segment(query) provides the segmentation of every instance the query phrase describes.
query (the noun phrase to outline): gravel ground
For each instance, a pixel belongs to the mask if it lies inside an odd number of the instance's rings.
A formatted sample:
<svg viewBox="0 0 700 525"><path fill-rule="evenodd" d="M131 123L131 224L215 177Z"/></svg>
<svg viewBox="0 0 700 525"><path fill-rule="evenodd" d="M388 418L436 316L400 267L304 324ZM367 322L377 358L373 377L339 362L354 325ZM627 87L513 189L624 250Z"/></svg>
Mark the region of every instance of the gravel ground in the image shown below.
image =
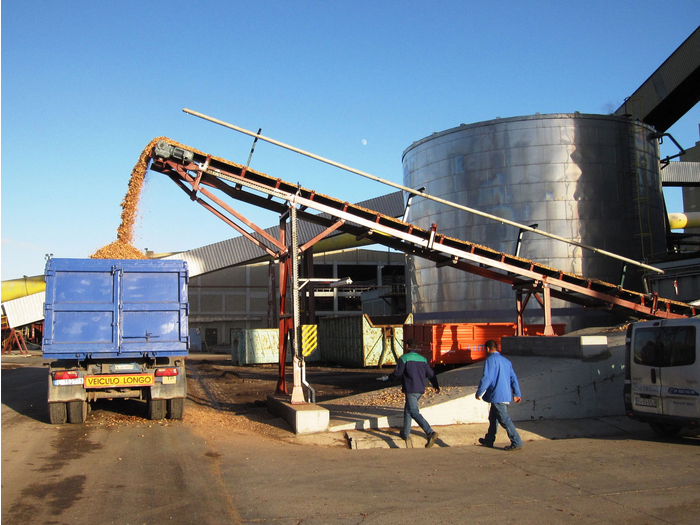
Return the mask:
<svg viewBox="0 0 700 525"><path fill-rule="evenodd" d="M233 366L230 360L187 359L188 385L188 402L182 424L192 424L203 437L214 437L234 431L284 440L292 440L296 437L286 422L270 414L266 407L267 396L275 392L278 379L278 365ZM391 372L394 368L374 369L360 369L306 365L306 379L316 391L316 402L321 402L357 394L378 391L372 403L385 406L403 406L403 397L398 386L388 391L383 390L390 385L376 379ZM291 391L293 379L288 366L287 385Z"/></svg>

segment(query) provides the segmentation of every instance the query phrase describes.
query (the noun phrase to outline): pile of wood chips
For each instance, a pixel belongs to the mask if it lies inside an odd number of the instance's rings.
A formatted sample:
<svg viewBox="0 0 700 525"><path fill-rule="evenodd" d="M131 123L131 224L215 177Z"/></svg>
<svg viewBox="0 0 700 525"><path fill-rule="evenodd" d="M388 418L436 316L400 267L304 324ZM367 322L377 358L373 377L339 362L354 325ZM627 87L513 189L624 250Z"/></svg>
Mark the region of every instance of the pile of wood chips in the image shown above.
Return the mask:
<svg viewBox="0 0 700 525"><path fill-rule="evenodd" d="M403 406L406 398L399 388L395 389L391 389L379 391L376 393L369 395L362 396L361 400L357 404L361 406L379 406L396 407Z"/></svg>
<svg viewBox="0 0 700 525"><path fill-rule="evenodd" d="M388 389L369 394L363 395L359 401L354 404L361 406L373 406L396 407L402 407L405 402L405 397L399 386L394 389ZM421 403L451 392L457 390L455 387L441 387L440 393L435 393L433 387L427 387L424 395L421 399Z"/></svg>
<svg viewBox="0 0 700 525"><path fill-rule="evenodd" d="M625 323L612 327L606 328L601 330L601 333L610 333L626 331L631 323Z"/></svg>
<svg viewBox="0 0 700 525"><path fill-rule="evenodd" d="M89 257L95 259L146 259L145 254L130 244L125 243L119 240L118 240L101 248Z"/></svg>

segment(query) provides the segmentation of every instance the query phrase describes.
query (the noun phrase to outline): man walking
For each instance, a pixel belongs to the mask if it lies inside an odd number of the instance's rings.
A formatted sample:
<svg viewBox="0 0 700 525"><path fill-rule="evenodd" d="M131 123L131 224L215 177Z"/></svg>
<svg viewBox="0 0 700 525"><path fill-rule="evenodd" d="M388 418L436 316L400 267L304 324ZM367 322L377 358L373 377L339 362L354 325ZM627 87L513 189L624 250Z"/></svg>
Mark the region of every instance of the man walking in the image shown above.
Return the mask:
<svg viewBox="0 0 700 525"><path fill-rule="evenodd" d="M512 443L503 450L510 451L516 451L522 449L523 443L507 411L507 407L511 400L520 403L521 399L521 394L517 378L510 361L499 353L496 341L488 340L485 344L488 355L484 365L483 375L477 389L476 400L482 399L491 404L489 414L489 427L485 437L479 439L479 443L488 447L493 447L499 423L505 430Z"/></svg>
<svg viewBox="0 0 700 525"><path fill-rule="evenodd" d="M388 380L402 380L402 391L405 395L404 418L404 426L400 435L407 443L410 437L412 420L415 420L427 436L426 448L433 447L438 435L419 412L418 402L425 392L425 378L429 379L436 392L440 391L437 377L425 357L416 352L416 341L410 337L406 342L407 351L399 358L395 370L388 376Z"/></svg>

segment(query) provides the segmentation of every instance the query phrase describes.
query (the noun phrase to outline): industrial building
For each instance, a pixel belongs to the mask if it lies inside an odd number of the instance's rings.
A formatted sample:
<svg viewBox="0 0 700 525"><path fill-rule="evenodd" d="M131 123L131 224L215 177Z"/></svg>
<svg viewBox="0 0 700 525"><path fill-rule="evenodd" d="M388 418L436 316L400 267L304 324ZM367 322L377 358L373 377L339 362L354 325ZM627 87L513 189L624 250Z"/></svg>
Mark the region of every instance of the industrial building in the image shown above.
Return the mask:
<svg viewBox="0 0 700 525"><path fill-rule="evenodd" d="M279 270L273 261L228 267L192 278L189 287L190 316L189 321L192 338L192 350L227 351L232 341L232 333L242 329L270 328L278 325L277 289L272 284L279 281ZM314 274L317 278L326 277L336 279L350 278L352 283L339 286L316 285L314 291L314 305L309 304L308 292L303 295L308 300L302 301L302 315L308 317L312 311L316 321L322 317L356 315L363 312L378 316L400 314L406 312L405 297L405 256L400 253L357 248L315 254L313 258Z"/></svg>
<svg viewBox="0 0 700 525"><path fill-rule="evenodd" d="M700 100L700 32L698 28L649 79L611 115L569 113L520 116L460 125L417 140L403 152L404 186L483 212L489 217L446 206L420 196L395 191L357 205L387 217L396 217L436 235L478 243L486 249L603 283L684 303L700 300L700 228L695 214L700 213L700 146L682 149L672 158L660 159L659 140L673 140L665 131ZM478 264L463 272L447 260L437 260L380 248L365 248L377 240L372 229L353 235L347 225L316 241L325 229L307 216L299 221L299 242L314 245L300 261L300 278L309 281L301 296L303 314L309 319L370 311L375 314L413 312L415 322L512 322L516 316L514 285L481 275ZM191 272L190 325L201 345L225 350L231 343L232 330L277 326L279 267L270 263L272 255L253 241L261 237L256 233L166 257L187 260ZM568 331L587 326L613 325L625 317L553 296L550 322L565 323ZM2 301L10 329L35 323L41 298L26 296ZM684 210L666 210L663 186L683 186ZM603 250L666 270L661 276L603 254ZM543 310L534 302L520 314L526 322L540 322ZM687 220L682 233L672 232L668 212L682 212ZM353 283L330 287L307 280L327 278L329 283L349 276ZM544 232L574 241L567 244L539 234ZM280 238L279 226L265 230L271 238ZM491 217L528 225L520 229Z"/></svg>
<svg viewBox="0 0 700 525"><path fill-rule="evenodd" d="M437 223L440 233L454 238L474 240L496 251L531 259L560 270L689 303L700 299L698 245L700 228L687 227L682 233L672 233L667 213L682 210L692 217L697 210L700 181L700 147L680 148L676 159L660 159L659 143L668 128L700 99L698 84L700 31L696 31L612 116L577 113L521 116L461 125L417 140L403 152L404 185L484 212L529 226L664 269L666 274L658 274L594 252L416 196L392 205L389 215L403 218L409 223L428 229ZM407 302L416 322L503 322L514 320L514 293L510 284L440 265L422 257L407 256ZM552 299L553 322L566 324L568 331L589 326L608 326L625 319L601 310L583 308L560 299ZM665 209L663 186L683 186L684 210ZM525 314L525 322L538 323L543 315L540 308L533 303ZM255 320L248 320L247 328L264 324L260 309ZM318 308L325 315L343 314L342 309ZM274 319L268 318L267 326L276 326ZM371 209L379 203L362 204Z"/></svg>

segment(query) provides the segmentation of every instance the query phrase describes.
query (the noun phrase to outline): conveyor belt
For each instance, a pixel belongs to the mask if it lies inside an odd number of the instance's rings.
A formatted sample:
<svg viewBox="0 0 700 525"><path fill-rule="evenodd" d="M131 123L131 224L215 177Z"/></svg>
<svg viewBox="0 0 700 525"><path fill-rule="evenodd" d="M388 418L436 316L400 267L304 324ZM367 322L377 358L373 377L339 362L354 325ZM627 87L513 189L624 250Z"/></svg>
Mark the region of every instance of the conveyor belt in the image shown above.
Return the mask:
<svg viewBox="0 0 700 525"><path fill-rule="evenodd" d="M152 148L150 169L166 174L190 196L271 254L285 252L287 246L258 229L209 190L213 188L232 198L282 214L288 210L290 202L299 207L297 214L299 219L331 227L406 253L433 261L439 266L448 266L512 285L515 290L532 290L545 286L553 297L588 307L616 310L632 318L678 318L696 315L695 308L684 303L623 289L616 285L561 271L530 260L499 252L474 243L448 237L439 233L435 224L428 230L269 176L223 159L211 156L167 139ZM251 233L238 224L237 220L254 229ZM322 213L311 213L307 210L315 210Z"/></svg>

